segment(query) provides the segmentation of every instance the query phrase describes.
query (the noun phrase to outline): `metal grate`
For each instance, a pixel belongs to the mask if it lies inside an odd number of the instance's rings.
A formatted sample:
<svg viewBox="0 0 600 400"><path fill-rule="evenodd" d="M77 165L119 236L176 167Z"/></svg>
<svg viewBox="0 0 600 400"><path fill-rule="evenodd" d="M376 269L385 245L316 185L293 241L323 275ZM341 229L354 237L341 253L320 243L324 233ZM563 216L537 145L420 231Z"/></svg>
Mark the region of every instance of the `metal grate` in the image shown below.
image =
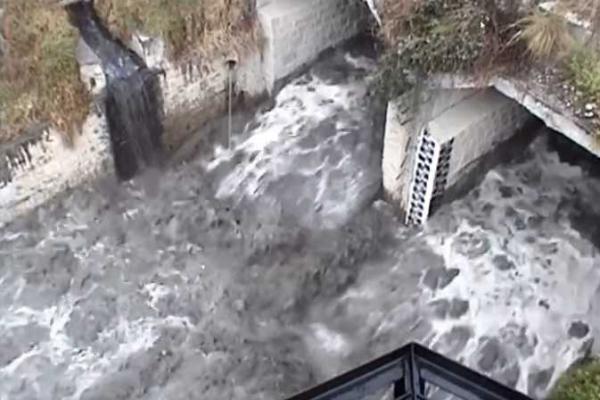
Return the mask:
<svg viewBox="0 0 600 400"><path fill-rule="evenodd" d="M429 215L432 192L434 189L439 152L439 147L436 142L432 139L426 130L420 136L417 153L410 190L410 195L406 222L410 225L420 225L425 223Z"/></svg>
<svg viewBox="0 0 600 400"><path fill-rule="evenodd" d="M431 393L438 391L446 393L454 399L469 400L532 400L531 398L444 357L424 347L413 343L314 388L290 398L289 400L351 400L380 399L372 396L387 390L390 397L382 395L381 399L409 400L429 400Z"/></svg>

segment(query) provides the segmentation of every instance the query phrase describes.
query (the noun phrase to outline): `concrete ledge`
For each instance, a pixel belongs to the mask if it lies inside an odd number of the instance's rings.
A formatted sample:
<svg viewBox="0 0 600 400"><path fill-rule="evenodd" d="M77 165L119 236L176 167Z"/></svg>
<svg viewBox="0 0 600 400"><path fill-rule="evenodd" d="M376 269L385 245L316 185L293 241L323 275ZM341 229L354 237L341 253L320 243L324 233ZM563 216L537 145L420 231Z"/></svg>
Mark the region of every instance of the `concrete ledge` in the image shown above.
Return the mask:
<svg viewBox="0 0 600 400"><path fill-rule="evenodd" d="M274 88L276 82L288 76L312 61L324 50L334 46L356 35L366 28L367 15L366 7L358 1L350 0L271 0L260 7L258 11L261 25L263 29L266 41L264 51L264 74L270 91Z"/></svg>
<svg viewBox="0 0 600 400"><path fill-rule="evenodd" d="M538 85L532 80L525 81L500 77L494 77L483 82L470 78L445 75L441 75L431 80L428 85L433 88L460 89L493 87L501 93L523 105L528 111L540 119L550 128L566 136L596 156L600 158L600 141L594 132L594 128L590 122L577 117L563 104L561 100Z"/></svg>

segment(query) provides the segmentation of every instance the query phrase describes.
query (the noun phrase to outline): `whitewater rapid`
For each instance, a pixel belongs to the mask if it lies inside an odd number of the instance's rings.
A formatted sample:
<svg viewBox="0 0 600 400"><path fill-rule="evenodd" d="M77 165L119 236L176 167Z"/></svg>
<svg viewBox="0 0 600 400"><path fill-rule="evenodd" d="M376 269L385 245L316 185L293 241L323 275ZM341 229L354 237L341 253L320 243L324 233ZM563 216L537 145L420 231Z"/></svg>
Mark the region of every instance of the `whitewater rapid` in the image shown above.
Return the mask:
<svg viewBox="0 0 600 400"><path fill-rule="evenodd" d="M71 191L2 229L0 243L0 399L281 399L409 342L418 341L522 391L541 398L571 364L589 352L600 327L600 255L595 225L600 219L600 180L585 168L562 161L544 130L529 148L515 149L515 161L492 169L469 195L441 208L423 229L404 227L389 206L378 200L381 184L382 108L367 88L375 64L367 52L337 50L280 90L271 109L260 111L243 132L237 132L232 150L217 148L213 155L119 186L109 178Z"/></svg>

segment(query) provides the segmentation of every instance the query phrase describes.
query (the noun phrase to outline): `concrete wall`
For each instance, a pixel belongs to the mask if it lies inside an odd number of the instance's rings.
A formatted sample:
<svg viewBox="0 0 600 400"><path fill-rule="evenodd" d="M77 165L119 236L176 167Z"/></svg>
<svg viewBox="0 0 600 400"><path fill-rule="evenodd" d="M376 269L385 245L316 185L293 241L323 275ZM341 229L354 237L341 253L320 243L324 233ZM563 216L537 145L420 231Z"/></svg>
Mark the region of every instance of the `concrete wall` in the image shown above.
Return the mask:
<svg viewBox="0 0 600 400"><path fill-rule="evenodd" d="M388 201L393 204L409 224L423 224L427 219L431 211L439 204L447 190L451 190L480 165L480 161L513 136L531 118L529 113L516 102L492 89L479 90L439 90L427 91L417 99L414 95L407 95L391 103L388 108L383 164L384 192Z"/></svg>
<svg viewBox="0 0 600 400"><path fill-rule="evenodd" d="M476 90L443 90L427 90L418 93L410 92L388 104L382 165L383 175L384 195L387 201L395 206L398 211L405 215L408 208L409 193L415 162L416 149L420 133L429 121L435 118L464 99L477 94Z"/></svg>
<svg viewBox="0 0 600 400"><path fill-rule="evenodd" d="M529 113L516 102L493 89L486 89L458 103L449 111L442 114L427 125L433 139L440 143L445 143L454 139L450 165L447 177L447 185L451 186L457 183L471 169L476 167L476 162L480 157L493 150L496 146L510 138L521 129L529 117Z"/></svg>
<svg viewBox="0 0 600 400"><path fill-rule="evenodd" d="M260 2L259 18L265 34L264 65L265 76L269 88L273 88L276 82L286 77L313 60L324 50L354 36L365 28L367 15L366 8L360 0L272 0Z"/></svg>

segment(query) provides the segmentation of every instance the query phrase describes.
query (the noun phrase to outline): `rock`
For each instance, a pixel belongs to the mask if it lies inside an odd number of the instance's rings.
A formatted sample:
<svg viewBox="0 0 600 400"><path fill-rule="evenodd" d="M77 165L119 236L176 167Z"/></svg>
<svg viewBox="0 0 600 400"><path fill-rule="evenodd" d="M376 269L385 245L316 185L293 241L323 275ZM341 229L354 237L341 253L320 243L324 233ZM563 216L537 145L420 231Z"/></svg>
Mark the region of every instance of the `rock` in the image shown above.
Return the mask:
<svg viewBox="0 0 600 400"><path fill-rule="evenodd" d="M497 269L501 271L506 271L511 270L515 268L515 264L505 255L498 255L493 258L492 262Z"/></svg>
<svg viewBox="0 0 600 400"><path fill-rule="evenodd" d="M587 103L584 108L585 108L585 110L589 112L594 110L596 107L597 106L593 103Z"/></svg>
<svg viewBox="0 0 600 400"><path fill-rule="evenodd" d="M586 337L589 334L590 330L589 326L585 323L580 321L577 321L572 323L568 331L569 336L573 338L582 339Z"/></svg>

